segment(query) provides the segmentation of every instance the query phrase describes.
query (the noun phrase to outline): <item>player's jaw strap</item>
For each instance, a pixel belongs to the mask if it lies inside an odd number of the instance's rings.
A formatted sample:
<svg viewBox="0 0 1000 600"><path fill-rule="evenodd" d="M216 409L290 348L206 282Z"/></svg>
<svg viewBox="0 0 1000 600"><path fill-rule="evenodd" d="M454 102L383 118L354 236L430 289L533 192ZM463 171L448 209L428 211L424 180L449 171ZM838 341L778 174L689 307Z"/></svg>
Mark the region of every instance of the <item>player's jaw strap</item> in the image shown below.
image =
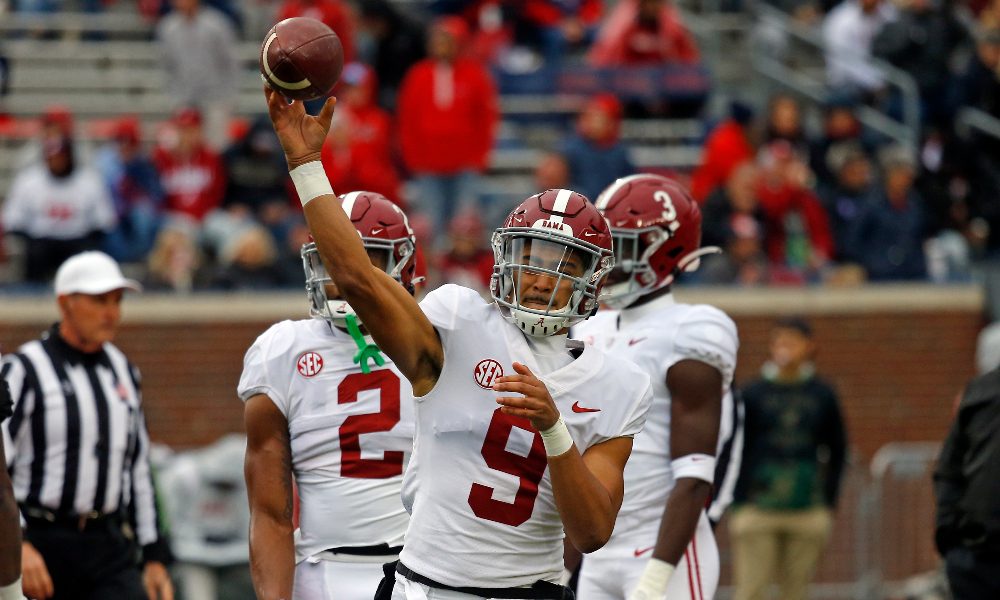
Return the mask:
<svg viewBox="0 0 1000 600"><path fill-rule="evenodd" d="M401 562L396 562L396 572L407 579L433 588L457 592L487 598L499 598L515 600L573 600L574 596L571 590L561 585L540 580L535 582L530 588L491 588L459 587L449 586L430 579L411 570Z"/></svg>

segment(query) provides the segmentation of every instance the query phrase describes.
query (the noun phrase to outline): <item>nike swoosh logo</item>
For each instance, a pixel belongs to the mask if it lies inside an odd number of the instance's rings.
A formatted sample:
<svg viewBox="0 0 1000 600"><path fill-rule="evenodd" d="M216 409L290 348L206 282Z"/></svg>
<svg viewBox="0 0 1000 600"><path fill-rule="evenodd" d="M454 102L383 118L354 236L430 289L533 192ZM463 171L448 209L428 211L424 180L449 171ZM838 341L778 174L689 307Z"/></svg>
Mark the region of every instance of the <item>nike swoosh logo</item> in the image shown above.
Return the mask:
<svg viewBox="0 0 1000 600"><path fill-rule="evenodd" d="M632 346L646 339L644 336L643 338L633 339L628 342L628 346Z"/></svg>
<svg viewBox="0 0 1000 600"><path fill-rule="evenodd" d="M583 233L584 237L592 237L598 234L596 234L596 233L584 230Z"/></svg>
<svg viewBox="0 0 1000 600"><path fill-rule="evenodd" d="M639 557L648 552L649 552L655 548L655 546L653 546L643 549L635 549L634 551L634 555L635 557Z"/></svg>
<svg viewBox="0 0 1000 600"><path fill-rule="evenodd" d="M581 413L600 412L601 409L581 407L578 402L574 402L572 406L572 411L576 413Z"/></svg>
<svg viewBox="0 0 1000 600"><path fill-rule="evenodd" d="M376 228L371 230L371 234L373 235L377 235L383 231L383 228Z"/></svg>

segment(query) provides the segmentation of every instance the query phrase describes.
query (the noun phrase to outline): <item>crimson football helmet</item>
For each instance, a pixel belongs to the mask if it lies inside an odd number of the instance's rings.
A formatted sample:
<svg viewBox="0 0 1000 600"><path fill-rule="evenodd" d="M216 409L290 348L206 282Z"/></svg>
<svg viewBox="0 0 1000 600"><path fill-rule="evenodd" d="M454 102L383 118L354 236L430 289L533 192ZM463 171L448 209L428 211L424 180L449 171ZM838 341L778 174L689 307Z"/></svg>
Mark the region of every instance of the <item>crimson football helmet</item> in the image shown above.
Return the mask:
<svg viewBox="0 0 1000 600"><path fill-rule="evenodd" d="M559 189L546 191L530 197L513 210L492 237L495 264L491 284L491 294L505 319L515 324L527 334L539 337L548 336L589 317L598 306L598 298L605 279L614 264L611 233L606 220L586 197L570 190Z"/></svg>
<svg viewBox="0 0 1000 600"><path fill-rule="evenodd" d="M718 247L700 247L702 218L699 206L682 185L666 177L652 174L639 174L618 179L599 195L595 205L608 220L614 241L616 267L610 276L603 302L614 308L625 308L642 296L670 284L678 273L697 270L702 255L720 252Z"/></svg>
<svg viewBox="0 0 1000 600"><path fill-rule="evenodd" d="M395 204L380 194L362 191L357 191L339 196L344 210L357 230L373 264L400 282L412 295L415 283L420 283L414 278L416 241L405 213ZM332 281L322 261L314 241L303 245L301 252L306 279L306 288L310 303L310 316L327 319L339 327L346 327L345 317L357 314L345 299L329 299L324 286Z"/></svg>

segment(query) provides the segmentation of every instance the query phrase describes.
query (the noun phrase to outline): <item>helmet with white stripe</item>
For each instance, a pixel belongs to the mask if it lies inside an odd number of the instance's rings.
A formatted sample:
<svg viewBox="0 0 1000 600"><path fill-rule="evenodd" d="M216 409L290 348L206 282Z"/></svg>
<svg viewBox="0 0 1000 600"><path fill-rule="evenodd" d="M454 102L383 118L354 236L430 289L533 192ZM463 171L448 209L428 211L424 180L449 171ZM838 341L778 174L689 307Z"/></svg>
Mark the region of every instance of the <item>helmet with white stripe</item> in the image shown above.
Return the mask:
<svg viewBox="0 0 1000 600"><path fill-rule="evenodd" d="M380 194L362 191L357 191L339 196L343 208L358 232L373 264L382 269L412 293L414 283L416 240L405 213L394 203ZM321 260L315 241L303 245L301 252L306 278L306 288L310 303L310 314L314 317L326 319L341 327L345 327L345 320L348 315L355 315L355 311L346 300L328 298L326 287L332 280Z"/></svg>
<svg viewBox="0 0 1000 600"><path fill-rule="evenodd" d="M504 317L529 335L540 337L552 335L587 318L595 311L604 281L613 264L611 233L606 220L585 196L569 190L546 190L528 198L511 212L502 226L494 232L492 240L495 262L491 285L491 295Z"/></svg>
<svg viewBox="0 0 1000 600"><path fill-rule="evenodd" d="M627 307L644 295L669 285L680 272L697 270L702 255L721 251L715 247L700 247L702 218L699 206L682 185L667 177L651 174L639 174L618 179L598 196L596 206L608 220L614 241L616 267L610 275L603 302L617 309Z"/></svg>

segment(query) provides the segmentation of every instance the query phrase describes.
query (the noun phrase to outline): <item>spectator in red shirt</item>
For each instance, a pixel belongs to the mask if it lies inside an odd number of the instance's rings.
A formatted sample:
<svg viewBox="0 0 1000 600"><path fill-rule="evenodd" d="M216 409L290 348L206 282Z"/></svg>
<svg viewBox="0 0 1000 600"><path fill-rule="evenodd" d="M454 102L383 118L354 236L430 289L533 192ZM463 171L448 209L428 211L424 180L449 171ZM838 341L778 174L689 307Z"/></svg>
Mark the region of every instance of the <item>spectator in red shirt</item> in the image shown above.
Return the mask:
<svg viewBox="0 0 1000 600"><path fill-rule="evenodd" d="M321 21L333 30L339 37L343 46L345 62L349 62L354 59L355 53L353 25L349 6L340 0L285 0L279 9L276 21L294 17L307 17Z"/></svg>
<svg viewBox="0 0 1000 600"><path fill-rule="evenodd" d="M816 280L834 253L834 245L828 217L822 205L810 186L813 176L803 158L799 157L787 140L778 140L763 148L758 162L761 168L761 177L758 184L757 195L764 214L766 231L765 249L779 279L792 284Z"/></svg>
<svg viewBox="0 0 1000 600"><path fill-rule="evenodd" d="M431 220L433 234L439 236L459 206L471 206L478 203L478 174L485 169L493 146L499 117L497 92L490 75L482 65L463 55L463 47L468 38L468 28L462 19L457 17L442 17L432 25L429 36L428 57L414 65L403 81L398 101L399 132L403 159L407 167L416 177L419 209Z"/></svg>
<svg viewBox="0 0 1000 600"><path fill-rule="evenodd" d="M494 259L493 253L484 242L484 229L482 221L475 213L465 212L454 217L449 224L448 233L448 249L437 259L437 271L442 283L453 283L472 288L487 296L493 271Z"/></svg>
<svg viewBox="0 0 1000 600"><path fill-rule="evenodd" d="M155 150L153 160L160 174L165 196L164 208L169 216L186 218L197 223L201 222L207 213L219 206L223 198L225 190L225 176L220 156L208 147L204 139L200 114L195 109L183 109L171 120L174 131L168 134L168 139Z"/></svg>
<svg viewBox="0 0 1000 600"><path fill-rule="evenodd" d="M360 63L351 63L345 67L337 95L339 101L330 134L323 147L321 161L334 190L364 190L379 193L396 202L400 203L400 179L392 157L392 130L391 115L376 104L377 84L375 74L371 68Z"/></svg>
<svg viewBox="0 0 1000 600"><path fill-rule="evenodd" d="M716 127L709 135L704 145L701 163L692 174L691 185L692 196L702 204L716 188L721 186L728 180L731 173L738 165L754 157L754 150L749 137L749 125L753 115L751 108L737 101L731 107L731 116Z"/></svg>
<svg viewBox="0 0 1000 600"><path fill-rule="evenodd" d="M693 38L682 22L679 14L669 0L622 0L615 7L600 29L594 46L587 57L591 63L600 66L643 65L657 65L673 63L693 64L699 62L699 53Z"/></svg>
<svg viewBox="0 0 1000 600"><path fill-rule="evenodd" d="M568 49L587 45L593 41L603 9L601 0L521 0L520 18L530 30L529 35L534 38L541 49L545 61L550 65L558 65Z"/></svg>

